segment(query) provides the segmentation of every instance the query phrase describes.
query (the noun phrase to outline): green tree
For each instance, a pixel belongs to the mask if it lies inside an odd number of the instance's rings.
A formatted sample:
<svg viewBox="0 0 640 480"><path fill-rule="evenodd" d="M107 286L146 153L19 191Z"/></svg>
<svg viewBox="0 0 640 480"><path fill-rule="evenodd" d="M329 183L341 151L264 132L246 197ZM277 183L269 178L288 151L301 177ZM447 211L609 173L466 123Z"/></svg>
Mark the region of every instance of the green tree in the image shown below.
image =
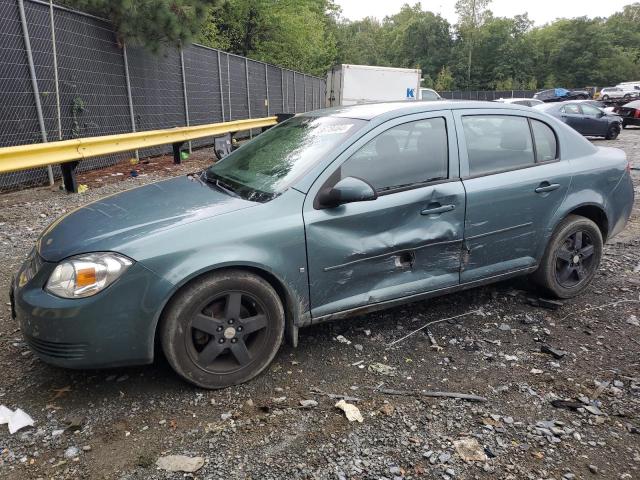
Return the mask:
<svg viewBox="0 0 640 480"><path fill-rule="evenodd" d="M491 0L456 0L455 9L458 16L458 31L461 39L466 44L467 56L467 85L471 86L471 74L473 55L477 32L491 14L488 8Z"/></svg>
<svg viewBox="0 0 640 480"><path fill-rule="evenodd" d="M109 20L113 23L120 43L126 42L145 46L155 51L166 45L176 45L190 41L200 33L208 16L208 9L215 5L217 0L62 0L61 3L72 8L91 13Z"/></svg>
<svg viewBox="0 0 640 480"><path fill-rule="evenodd" d="M450 69L447 65L441 68L436 79L435 85L435 89L440 92L445 91L449 91L453 89L454 85L454 80Z"/></svg>

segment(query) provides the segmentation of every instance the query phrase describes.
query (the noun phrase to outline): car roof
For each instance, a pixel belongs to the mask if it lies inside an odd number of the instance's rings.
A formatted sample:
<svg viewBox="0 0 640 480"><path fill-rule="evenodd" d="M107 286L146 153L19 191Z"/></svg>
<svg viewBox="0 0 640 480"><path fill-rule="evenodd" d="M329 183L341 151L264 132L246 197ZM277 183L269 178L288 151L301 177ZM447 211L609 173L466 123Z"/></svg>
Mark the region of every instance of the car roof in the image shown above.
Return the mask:
<svg viewBox="0 0 640 480"><path fill-rule="evenodd" d="M483 101L439 100L425 102L415 101L408 101L373 103L335 107L308 112L302 115L317 116L327 116L371 120L377 117L383 116L388 117L397 117L410 114L433 111L467 109L510 109L524 111L530 111L528 107L503 103L497 105L495 102Z"/></svg>

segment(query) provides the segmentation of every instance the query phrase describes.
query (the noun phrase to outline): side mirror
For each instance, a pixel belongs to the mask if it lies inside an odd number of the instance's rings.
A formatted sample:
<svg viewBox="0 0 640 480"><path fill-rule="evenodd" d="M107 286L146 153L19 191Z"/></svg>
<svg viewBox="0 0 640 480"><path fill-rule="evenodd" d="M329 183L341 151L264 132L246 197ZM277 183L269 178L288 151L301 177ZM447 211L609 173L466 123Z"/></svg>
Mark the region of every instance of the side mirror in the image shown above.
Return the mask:
<svg viewBox="0 0 640 480"><path fill-rule="evenodd" d="M372 201L377 199L377 194L374 188L367 182L358 178L352 177L347 177L342 179L332 187L328 187L321 190L318 196L318 203L320 207L327 208L333 208L343 204L365 201Z"/></svg>

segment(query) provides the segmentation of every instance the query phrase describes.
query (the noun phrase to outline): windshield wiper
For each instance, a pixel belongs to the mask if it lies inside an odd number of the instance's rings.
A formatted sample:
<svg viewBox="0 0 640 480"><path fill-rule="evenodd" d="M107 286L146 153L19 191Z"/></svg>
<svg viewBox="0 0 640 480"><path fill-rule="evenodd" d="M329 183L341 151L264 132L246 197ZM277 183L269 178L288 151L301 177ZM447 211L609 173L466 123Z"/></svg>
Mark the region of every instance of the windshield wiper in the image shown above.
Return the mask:
<svg viewBox="0 0 640 480"><path fill-rule="evenodd" d="M220 190L232 196L240 197L236 189L231 185L227 183L218 176L212 173L213 177L210 177L210 172L206 170L204 176L207 182L212 184L216 186Z"/></svg>

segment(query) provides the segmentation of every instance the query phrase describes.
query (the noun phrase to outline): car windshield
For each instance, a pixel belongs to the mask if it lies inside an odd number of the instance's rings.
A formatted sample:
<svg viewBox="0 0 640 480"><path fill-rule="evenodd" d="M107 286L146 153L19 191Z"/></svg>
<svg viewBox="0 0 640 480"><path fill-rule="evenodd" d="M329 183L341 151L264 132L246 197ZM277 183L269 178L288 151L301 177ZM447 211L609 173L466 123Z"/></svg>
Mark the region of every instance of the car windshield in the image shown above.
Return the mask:
<svg viewBox="0 0 640 480"><path fill-rule="evenodd" d="M363 120L335 117L296 116L256 137L205 171L205 179L230 193L252 201L268 201L286 190L291 183L367 122Z"/></svg>

